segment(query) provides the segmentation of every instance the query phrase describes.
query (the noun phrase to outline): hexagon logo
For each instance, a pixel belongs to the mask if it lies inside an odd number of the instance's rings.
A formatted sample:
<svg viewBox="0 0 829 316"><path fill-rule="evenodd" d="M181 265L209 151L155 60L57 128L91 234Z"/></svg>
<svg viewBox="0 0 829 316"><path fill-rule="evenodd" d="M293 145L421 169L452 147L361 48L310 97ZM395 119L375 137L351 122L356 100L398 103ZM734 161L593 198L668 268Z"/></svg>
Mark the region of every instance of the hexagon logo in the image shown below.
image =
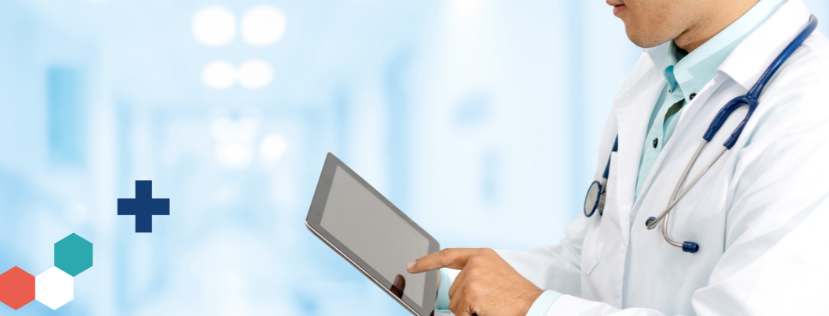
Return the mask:
<svg viewBox="0 0 829 316"><path fill-rule="evenodd" d="M35 277L35 282L36 286L35 297L38 301L50 308L55 310L73 300L74 296L74 277L55 267L53 267Z"/></svg>
<svg viewBox="0 0 829 316"><path fill-rule="evenodd" d="M1 302L16 310L24 306L35 299L35 277L16 266L0 275L0 302Z"/></svg>
<svg viewBox="0 0 829 316"><path fill-rule="evenodd" d="M73 277L88 269L93 266L93 244L74 233L57 242L54 246L54 265L61 270Z"/></svg>
<svg viewBox="0 0 829 316"><path fill-rule="evenodd" d="M74 277L91 267L93 263L92 243L73 233L54 244L55 266L35 277L16 266L0 275L0 302L1 302L16 310L36 299L54 311L74 299Z"/></svg>

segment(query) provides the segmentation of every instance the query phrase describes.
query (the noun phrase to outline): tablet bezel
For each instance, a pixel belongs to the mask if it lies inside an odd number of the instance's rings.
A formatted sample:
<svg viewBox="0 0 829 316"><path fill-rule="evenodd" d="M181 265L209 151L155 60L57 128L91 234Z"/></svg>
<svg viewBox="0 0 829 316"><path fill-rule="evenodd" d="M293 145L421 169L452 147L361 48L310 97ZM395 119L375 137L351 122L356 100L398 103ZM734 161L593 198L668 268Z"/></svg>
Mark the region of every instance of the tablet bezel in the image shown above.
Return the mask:
<svg viewBox="0 0 829 316"><path fill-rule="evenodd" d="M330 152L327 155L306 221L306 227L319 238L385 291L389 295L414 314L421 316L428 316L434 311L436 295L428 289L437 289L437 270L426 272L426 281L424 291L424 302L422 307L404 293L400 299L391 292L392 280L386 279L320 225L330 191L334 176L338 166L349 174L398 215L429 240L428 254L436 252L441 248L436 240L401 211L367 182Z"/></svg>

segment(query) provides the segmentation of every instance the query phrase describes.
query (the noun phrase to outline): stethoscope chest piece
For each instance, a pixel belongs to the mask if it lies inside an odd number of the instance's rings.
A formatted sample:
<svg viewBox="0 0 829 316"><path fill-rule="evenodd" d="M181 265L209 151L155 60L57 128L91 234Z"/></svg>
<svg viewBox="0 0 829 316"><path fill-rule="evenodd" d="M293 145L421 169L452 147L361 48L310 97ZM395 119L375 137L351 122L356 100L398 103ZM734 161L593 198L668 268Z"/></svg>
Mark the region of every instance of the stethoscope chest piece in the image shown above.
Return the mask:
<svg viewBox="0 0 829 316"><path fill-rule="evenodd" d="M598 181L594 181L589 188L585 197L584 208L584 213L586 217L590 217L598 210L601 216L603 212L604 193L602 184Z"/></svg>

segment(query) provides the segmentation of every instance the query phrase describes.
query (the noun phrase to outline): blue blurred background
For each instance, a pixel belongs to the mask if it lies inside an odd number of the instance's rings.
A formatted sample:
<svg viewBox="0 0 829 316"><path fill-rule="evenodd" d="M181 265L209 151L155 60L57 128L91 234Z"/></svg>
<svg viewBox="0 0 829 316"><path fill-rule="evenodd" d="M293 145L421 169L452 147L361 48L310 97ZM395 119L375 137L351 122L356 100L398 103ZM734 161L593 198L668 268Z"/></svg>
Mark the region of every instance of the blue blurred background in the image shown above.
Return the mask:
<svg viewBox="0 0 829 316"><path fill-rule="evenodd" d="M94 267L75 278L75 299L55 312L35 301L17 311L0 305L3 315L409 315L406 311L307 231L303 223L326 153L332 151L440 241L442 247L491 247L521 249L558 242L567 224L576 216L595 166L598 141L614 95L641 52L626 39L623 26L603 1L526 0L522 1L466 0L381 1L377 0L198 1L194 0L1 0L0 5L0 271L17 265L35 276L52 266L52 243L74 232L94 243ZM172 216L155 216L152 234L134 234L134 217L116 216L116 199L134 197L134 180L153 180L153 197L171 198ZM805 1L822 20L829 21L829 3L824 0ZM820 27L829 34L829 22Z"/></svg>

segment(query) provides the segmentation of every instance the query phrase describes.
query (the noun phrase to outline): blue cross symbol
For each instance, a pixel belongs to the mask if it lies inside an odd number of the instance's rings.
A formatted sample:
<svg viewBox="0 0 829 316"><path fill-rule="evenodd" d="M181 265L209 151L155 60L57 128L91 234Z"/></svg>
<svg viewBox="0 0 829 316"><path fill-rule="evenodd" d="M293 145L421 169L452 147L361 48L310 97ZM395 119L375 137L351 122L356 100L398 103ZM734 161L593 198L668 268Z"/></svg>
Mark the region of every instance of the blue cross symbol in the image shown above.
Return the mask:
<svg viewBox="0 0 829 316"><path fill-rule="evenodd" d="M135 215L135 233L152 233L152 215L170 215L169 203L169 199L152 199L152 181L146 180L137 180L135 185L136 195L136 199L118 199L118 215Z"/></svg>

